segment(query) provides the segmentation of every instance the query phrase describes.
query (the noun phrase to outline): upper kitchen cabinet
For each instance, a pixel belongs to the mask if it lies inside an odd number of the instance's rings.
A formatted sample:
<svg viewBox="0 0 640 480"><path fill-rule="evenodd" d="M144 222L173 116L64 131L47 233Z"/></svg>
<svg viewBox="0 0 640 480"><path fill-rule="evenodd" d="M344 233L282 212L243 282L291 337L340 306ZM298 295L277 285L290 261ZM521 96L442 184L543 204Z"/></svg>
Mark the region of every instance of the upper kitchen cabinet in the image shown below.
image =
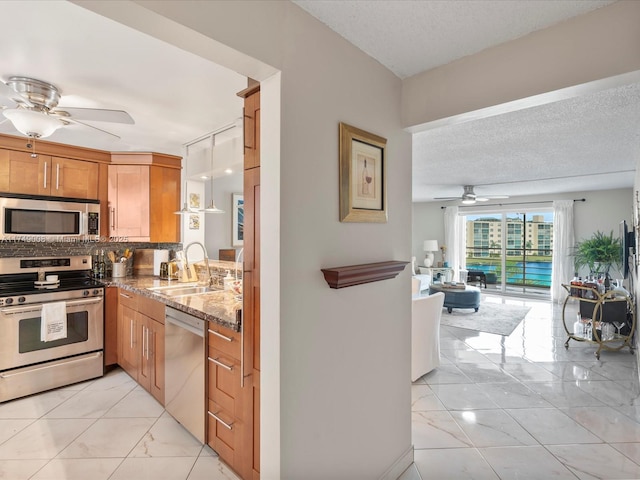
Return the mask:
<svg viewBox="0 0 640 480"><path fill-rule="evenodd" d="M92 199L98 199L98 177L99 167L97 163L39 154L34 158L28 152L0 149L0 190L5 192L27 194Z"/></svg>
<svg viewBox="0 0 640 480"><path fill-rule="evenodd" d="M181 157L154 153L112 153L112 162L108 169L108 177L109 235L119 241L180 242L180 230L179 217L173 213L180 209L180 181Z"/></svg>
<svg viewBox="0 0 640 480"><path fill-rule="evenodd" d="M260 166L260 85L256 84L238 93L238 96L244 98L244 168L246 169Z"/></svg>

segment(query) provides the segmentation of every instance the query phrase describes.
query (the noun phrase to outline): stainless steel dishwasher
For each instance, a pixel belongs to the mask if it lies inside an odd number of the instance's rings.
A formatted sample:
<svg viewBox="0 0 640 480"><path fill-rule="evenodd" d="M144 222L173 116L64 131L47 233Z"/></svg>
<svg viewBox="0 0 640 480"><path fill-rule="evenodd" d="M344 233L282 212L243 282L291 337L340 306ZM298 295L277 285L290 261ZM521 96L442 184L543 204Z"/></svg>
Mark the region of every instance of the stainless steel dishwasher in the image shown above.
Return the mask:
<svg viewBox="0 0 640 480"><path fill-rule="evenodd" d="M165 308L165 409L194 436L204 444L205 436L205 321L170 307Z"/></svg>

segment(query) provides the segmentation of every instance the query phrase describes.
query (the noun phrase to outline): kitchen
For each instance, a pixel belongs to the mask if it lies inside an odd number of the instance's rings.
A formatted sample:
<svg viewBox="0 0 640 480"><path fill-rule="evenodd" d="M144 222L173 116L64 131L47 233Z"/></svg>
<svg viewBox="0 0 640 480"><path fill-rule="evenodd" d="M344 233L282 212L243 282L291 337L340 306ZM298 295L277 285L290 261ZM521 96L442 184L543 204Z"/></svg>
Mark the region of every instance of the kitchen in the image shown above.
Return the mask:
<svg viewBox="0 0 640 480"><path fill-rule="evenodd" d="M171 320L182 312L199 319L201 362L202 419L188 430L202 443L214 444L214 437L229 441L228 433L239 428L215 406L206 405L206 388L228 372L224 358L210 355L216 348L224 352L226 344L218 345L215 339L244 346L239 336L259 333L242 329L239 321L243 302L253 301L250 293L241 298L237 281L235 290L224 290L224 277L242 278L242 266L254 257L247 245L251 233L244 221L244 251L232 232L233 199L243 191L242 174L230 175L224 171L238 166L238 144L241 173L243 157L242 130L246 137L246 120L238 122L245 100L236 94L247 87L247 79L229 71L226 91L221 88L208 102L198 96L196 113L187 112L187 106L172 112L170 122L160 127L151 122L158 118L142 100L150 86L142 81L131 103L96 105L104 99L91 98L88 104L76 99L73 108L116 107L129 111L139 129L130 133L131 125L102 122L86 122L122 137L115 145L108 135L79 123L69 123L44 140L20 135L9 120L1 124L0 149L5 170L0 173L0 190L7 193L7 201L19 201L7 218L11 219L0 246L1 275L13 289L2 293L4 309L19 309L17 314L32 318L26 311L31 303L67 303L67 339L78 333L97 342L80 351L64 345L56 356L66 363L82 357L82 369L75 363L62 374L36 369L29 381L8 384L4 407L34 392L25 387L45 390L64 386L73 390L75 382L102 375L97 361L107 366L107 380L117 363L169 410L172 384L165 385L163 370L164 331L169 336ZM137 252L172 251L172 257L185 251L178 278L161 279L158 271L141 271L149 266L137 260ZM45 323L53 332L61 322L39 322L28 328L35 355L1 369L15 373L29 365L49 365L50 359L40 327ZM61 89L60 106L70 106L74 95L64 96L78 86L72 82L61 83L36 67L2 65L3 72L20 70L20 75L46 79ZM121 262L109 260L108 251L123 254L128 250L134 255L126 261L126 277L112 276ZM30 226L35 217L29 210L50 212L52 220L41 224L55 229L35 232ZM165 286L192 286L198 282L212 291L177 295ZM84 206L77 209L54 206L53 198L84 198ZM244 479L256 474L234 465L233 453L218 452ZM211 271L198 269L196 282L190 275L194 262L211 259ZM94 263L100 263L103 250L107 258L103 278L95 279ZM252 447L242 454L253 465L253 442L240 435L236 436ZM119 37L126 46L130 32L103 32L105 36ZM236 154L230 166L217 153L226 149ZM210 68L210 63L189 59L191 70ZM230 352L241 360L257 353L243 346L243 352ZM236 379L251 388L251 406L257 389L242 376ZM59 231L55 220L73 215L69 228L64 221ZM32 19L45 21L47 14L41 7ZM94 302L89 306L78 304L70 314L69 304L78 301ZM210 205L227 213L210 214L205 211ZM2 103L8 108L17 108L13 97ZM28 201L45 201L46 207L28 205ZM84 18L82 27L91 30L91 18ZM51 191L73 185L75 192ZM98 298L104 301L104 310L94 307ZM221 250L226 252L226 260L215 260ZM61 338L49 339L51 345L66 342ZM190 212L176 215L185 204ZM155 81L158 91L169 86ZM122 208L114 208L114 199L118 199ZM180 373L166 374L173 381ZM215 71L217 81L226 74ZM152 132L160 132L154 145ZM74 75L69 64L65 75ZM180 407L173 414L181 420ZM43 196L41 185L50 186ZM177 92L175 97L193 96ZM240 135L227 133L231 130L241 131ZM203 246L199 255L195 242ZM251 368L253 360L241 366ZM68 296L74 291L82 298ZM202 78L212 78L209 71Z"/></svg>

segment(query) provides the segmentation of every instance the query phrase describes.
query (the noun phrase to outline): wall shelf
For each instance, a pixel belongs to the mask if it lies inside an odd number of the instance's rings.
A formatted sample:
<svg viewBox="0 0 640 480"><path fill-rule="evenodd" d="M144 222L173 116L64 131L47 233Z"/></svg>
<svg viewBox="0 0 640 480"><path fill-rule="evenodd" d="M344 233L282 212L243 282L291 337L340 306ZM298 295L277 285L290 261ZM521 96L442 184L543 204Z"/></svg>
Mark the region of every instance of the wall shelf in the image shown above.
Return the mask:
<svg viewBox="0 0 640 480"><path fill-rule="evenodd" d="M364 264L321 269L324 275L326 281L330 287L335 289L358 285L382 280L395 278L405 267L410 262L402 261L386 261L382 262Z"/></svg>

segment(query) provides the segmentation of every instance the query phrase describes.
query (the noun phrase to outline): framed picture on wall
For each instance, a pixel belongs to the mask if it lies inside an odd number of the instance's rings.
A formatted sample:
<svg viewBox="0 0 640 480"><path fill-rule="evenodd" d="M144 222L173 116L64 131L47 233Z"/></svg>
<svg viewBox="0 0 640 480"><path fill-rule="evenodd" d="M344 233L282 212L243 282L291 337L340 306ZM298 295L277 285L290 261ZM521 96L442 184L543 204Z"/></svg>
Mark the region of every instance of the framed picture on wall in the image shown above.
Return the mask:
<svg viewBox="0 0 640 480"><path fill-rule="evenodd" d="M243 246L244 234L244 198L243 194L237 193L232 193L232 246Z"/></svg>
<svg viewBox="0 0 640 480"><path fill-rule="evenodd" d="M386 188L386 139L343 123L339 123L339 188L340 222L359 222L382 223L387 223Z"/></svg>

